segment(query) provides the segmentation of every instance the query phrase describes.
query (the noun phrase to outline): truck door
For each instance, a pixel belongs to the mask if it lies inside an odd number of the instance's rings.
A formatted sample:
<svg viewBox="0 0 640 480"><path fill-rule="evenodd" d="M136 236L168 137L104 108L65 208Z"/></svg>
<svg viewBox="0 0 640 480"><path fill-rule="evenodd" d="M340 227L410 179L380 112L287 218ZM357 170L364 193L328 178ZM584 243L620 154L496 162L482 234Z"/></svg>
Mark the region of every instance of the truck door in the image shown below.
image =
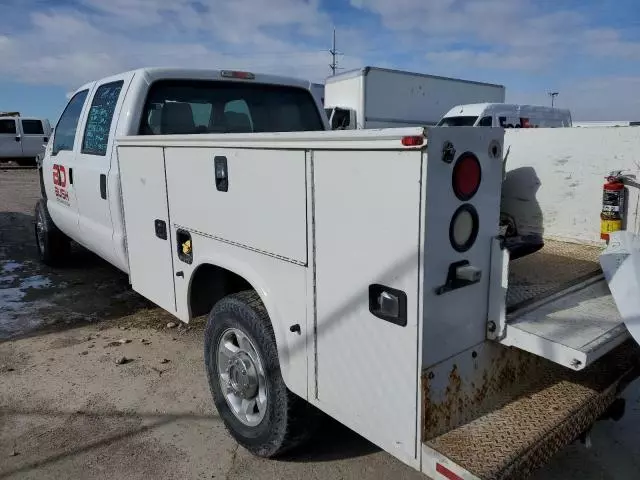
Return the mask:
<svg viewBox="0 0 640 480"><path fill-rule="evenodd" d="M171 243L176 241L172 236L172 230L169 215L165 169L164 149L160 147L130 147L120 146L117 153L122 190L122 200L125 220L130 279L133 289L169 312L177 313L174 281L174 269Z"/></svg>
<svg viewBox="0 0 640 480"><path fill-rule="evenodd" d="M314 163L317 313L317 400L339 420L360 432L366 432L367 438L397 456L407 460L415 458L416 443L418 316L419 227L421 151L314 151ZM393 195L388 194L390 181L403 187L393 189Z"/></svg>
<svg viewBox="0 0 640 480"><path fill-rule="evenodd" d="M22 148L21 137L17 125L16 119L12 118L4 118L0 120L0 158L17 158L22 156Z"/></svg>
<svg viewBox="0 0 640 480"><path fill-rule="evenodd" d="M44 127L42 121L38 119L20 119L20 121L22 132L22 148L24 157L35 157L43 151L43 145L47 143L48 138L45 134Z"/></svg>
<svg viewBox="0 0 640 480"><path fill-rule="evenodd" d="M74 159L79 137L77 129L80 117L82 116L90 88L76 92L65 108L56 127L53 140L46 149L42 165L42 170L46 192L48 210L57 227L72 238L77 239L78 229L78 209L73 175Z"/></svg>
<svg viewBox="0 0 640 480"><path fill-rule="evenodd" d="M80 150L76 158L76 166L74 170L74 179L78 204L79 218L79 233L82 243L88 248L112 263L117 263L113 240L113 229L111 217L109 192L114 191L114 184L118 181L116 176L117 168L113 171L114 176L110 176L112 161L113 143L118 115L122 106L124 95L133 75L128 74L109 78L96 85L82 131Z"/></svg>

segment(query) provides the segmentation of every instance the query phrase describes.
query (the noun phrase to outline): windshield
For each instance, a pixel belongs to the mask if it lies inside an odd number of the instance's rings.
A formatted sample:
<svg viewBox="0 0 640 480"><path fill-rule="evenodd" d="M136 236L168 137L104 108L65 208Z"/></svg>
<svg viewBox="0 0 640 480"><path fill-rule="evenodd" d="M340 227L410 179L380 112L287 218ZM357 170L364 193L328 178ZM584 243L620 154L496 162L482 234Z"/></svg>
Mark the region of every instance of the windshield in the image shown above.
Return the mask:
<svg viewBox="0 0 640 480"><path fill-rule="evenodd" d="M445 117L441 119L437 126L451 127L462 126L474 126L478 118L477 116L457 116L455 117Z"/></svg>
<svg viewBox="0 0 640 480"><path fill-rule="evenodd" d="M218 133L275 132L314 131L324 130L324 125L312 94L307 90L295 87L237 82L180 80L157 81L153 84L148 94L140 126L140 135Z"/></svg>

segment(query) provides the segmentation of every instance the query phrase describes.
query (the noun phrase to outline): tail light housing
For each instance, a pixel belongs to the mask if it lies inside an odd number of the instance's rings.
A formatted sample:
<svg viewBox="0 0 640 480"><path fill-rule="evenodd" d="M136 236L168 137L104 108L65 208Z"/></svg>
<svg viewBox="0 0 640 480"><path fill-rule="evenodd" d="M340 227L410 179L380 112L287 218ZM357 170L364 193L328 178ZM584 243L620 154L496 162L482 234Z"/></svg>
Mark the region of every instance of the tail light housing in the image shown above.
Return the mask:
<svg viewBox="0 0 640 480"><path fill-rule="evenodd" d="M479 189L482 177L481 165L478 159L473 153L465 152L457 160L453 168L452 181L453 190L457 198L462 201L468 201L474 196Z"/></svg>
<svg viewBox="0 0 640 480"><path fill-rule="evenodd" d="M406 136L402 137L402 145L407 147L414 146L422 146L424 142L424 136Z"/></svg>
<svg viewBox="0 0 640 480"><path fill-rule="evenodd" d="M227 78L233 78L238 79L251 80L255 79L255 75L253 73L244 71L238 71L224 70L220 72L220 76Z"/></svg>
<svg viewBox="0 0 640 480"><path fill-rule="evenodd" d="M455 212L451 220L449 230L449 237L452 247L458 252L466 252L474 244L478 234L479 228L479 217L475 208L470 204L467 203L460 206Z"/></svg>

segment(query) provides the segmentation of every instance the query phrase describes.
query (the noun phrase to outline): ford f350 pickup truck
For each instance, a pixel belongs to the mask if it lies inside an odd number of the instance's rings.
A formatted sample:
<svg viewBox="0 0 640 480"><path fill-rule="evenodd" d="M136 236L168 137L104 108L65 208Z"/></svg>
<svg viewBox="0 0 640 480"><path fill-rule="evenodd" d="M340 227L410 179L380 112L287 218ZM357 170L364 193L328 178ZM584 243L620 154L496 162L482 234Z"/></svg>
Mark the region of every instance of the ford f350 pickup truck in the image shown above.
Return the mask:
<svg viewBox="0 0 640 480"><path fill-rule="evenodd" d="M411 128L330 132L319 105L304 82L243 72L145 69L112 77L80 88L64 111L41 166L44 198L36 206L36 240L44 262L63 265L72 238L128 274L133 289L185 322L199 315L209 315L204 336L204 361L214 403L230 434L253 454L271 458L304 441L317 410L328 414L414 468L436 479L519 479L544 464L556 452L586 432L599 418L618 417L623 409L617 395L638 375L639 351L622 319L598 264L601 247L550 240L536 253L511 262L499 230L504 131L497 128Z"/></svg>

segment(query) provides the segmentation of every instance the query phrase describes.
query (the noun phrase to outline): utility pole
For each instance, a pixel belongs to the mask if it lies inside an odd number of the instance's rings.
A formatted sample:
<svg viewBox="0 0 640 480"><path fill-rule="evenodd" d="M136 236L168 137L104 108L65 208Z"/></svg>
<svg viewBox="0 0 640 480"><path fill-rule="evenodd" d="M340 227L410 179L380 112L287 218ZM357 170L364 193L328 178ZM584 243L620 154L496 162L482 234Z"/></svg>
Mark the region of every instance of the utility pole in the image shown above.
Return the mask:
<svg viewBox="0 0 640 480"><path fill-rule="evenodd" d="M337 70L339 69L337 59L337 55L338 57L339 53L336 48L336 30L334 27L333 32L333 36L332 47L329 51L332 57L332 61L330 65L329 66L333 75L335 75Z"/></svg>
<svg viewBox="0 0 640 480"><path fill-rule="evenodd" d="M551 98L551 106L554 107L555 103L555 99L559 94L559 92L555 91L553 91L548 93Z"/></svg>

